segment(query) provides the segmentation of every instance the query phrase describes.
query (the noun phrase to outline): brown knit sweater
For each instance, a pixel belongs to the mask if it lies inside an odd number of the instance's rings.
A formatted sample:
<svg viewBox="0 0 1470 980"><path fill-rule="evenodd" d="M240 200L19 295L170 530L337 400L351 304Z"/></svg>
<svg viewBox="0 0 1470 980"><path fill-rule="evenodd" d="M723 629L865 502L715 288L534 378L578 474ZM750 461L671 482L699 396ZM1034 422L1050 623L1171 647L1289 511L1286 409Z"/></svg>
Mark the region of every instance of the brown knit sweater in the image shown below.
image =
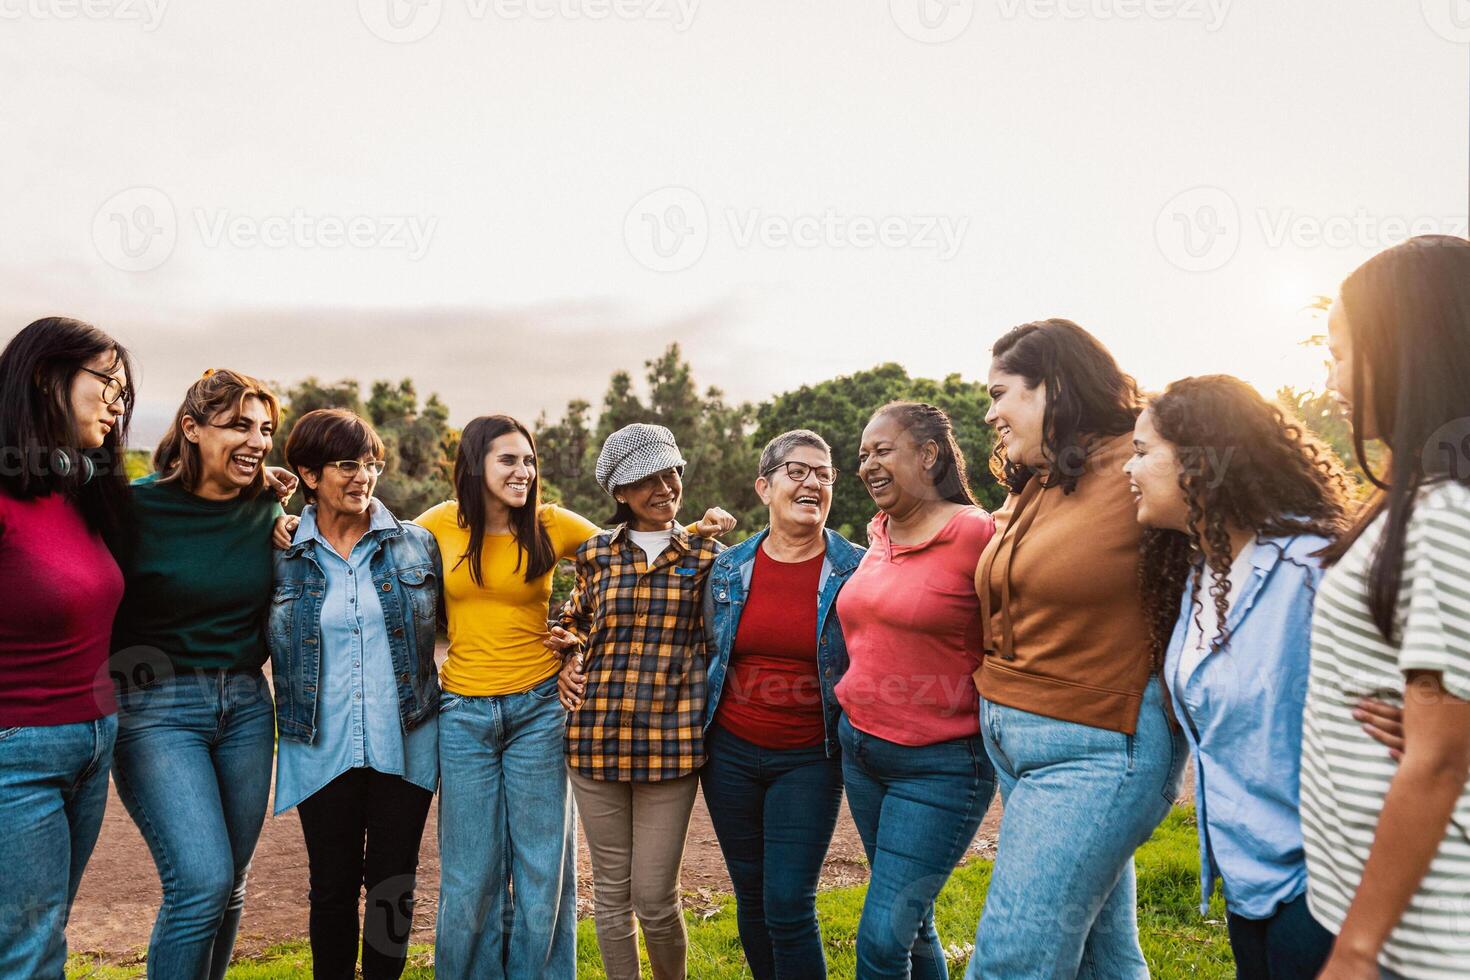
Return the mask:
<svg viewBox="0 0 1470 980"><path fill-rule="evenodd" d="M1121 470L1131 451L1131 432L1097 442L1073 493L1065 496L1061 487L1042 488L1035 477L995 515L996 532L983 553L976 574L976 587L982 606L985 658L973 677L981 695L991 701L1057 719L1132 734L1150 672L1150 640L1143 613L1137 573L1141 531L1127 477Z"/></svg>

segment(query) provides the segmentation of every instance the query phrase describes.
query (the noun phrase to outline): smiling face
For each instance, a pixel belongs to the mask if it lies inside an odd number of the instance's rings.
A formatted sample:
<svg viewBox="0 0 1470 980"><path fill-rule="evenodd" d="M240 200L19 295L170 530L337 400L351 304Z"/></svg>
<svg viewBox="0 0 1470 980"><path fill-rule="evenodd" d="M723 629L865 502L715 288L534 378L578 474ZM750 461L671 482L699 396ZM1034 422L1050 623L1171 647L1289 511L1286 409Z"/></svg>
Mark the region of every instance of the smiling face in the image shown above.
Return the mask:
<svg viewBox="0 0 1470 980"><path fill-rule="evenodd" d="M782 464L757 479L755 487L760 499L769 507L771 528L787 534L798 535L821 529L825 524L832 501L832 485L821 485L817 478L816 468L831 466L830 455L817 447L798 444L782 459ZM801 482L792 479L786 466L787 462L804 464L812 468Z"/></svg>
<svg viewBox="0 0 1470 980"><path fill-rule="evenodd" d="M78 370L72 380L68 394L68 406L78 448L83 450L99 448L127 410L122 393L127 389L128 380L126 370L116 352L112 351L94 357L83 365L84 370ZM112 401L107 401L106 394L109 387L116 387L120 393ZM115 386L107 379L115 379Z"/></svg>
<svg viewBox="0 0 1470 980"><path fill-rule="evenodd" d="M1353 415L1353 405L1360 395L1355 391L1352 371L1353 341L1350 323L1342 301L1339 296L1331 306L1328 318L1328 345L1330 356L1326 386L1350 420ZM1365 396L1360 406L1361 414L1362 437L1366 440L1377 438L1376 427L1371 406ZM1365 371L1371 366L1365 363Z"/></svg>
<svg viewBox="0 0 1470 980"><path fill-rule="evenodd" d="M858 475L876 505L887 513L906 514L938 498L929 473L938 457L938 446L931 440L919 445L896 416L890 413L883 413L874 417L864 429L858 455Z"/></svg>
<svg viewBox="0 0 1470 980"><path fill-rule="evenodd" d="M1124 465L1124 471L1129 477L1137 508L1136 514L1139 524L1146 527L1184 531L1188 530L1188 505L1179 482L1181 467L1173 444L1161 437L1155 429L1150 412L1145 410L1136 421L1133 438L1134 453Z"/></svg>
<svg viewBox="0 0 1470 980"><path fill-rule="evenodd" d="M321 471L301 470L301 477L314 496L314 502L321 513L352 517L360 517L369 511L378 476L366 465L360 465L355 473L349 475L340 467L328 464ZM357 458L360 464L374 463L377 458L371 454L365 454Z"/></svg>
<svg viewBox="0 0 1470 980"><path fill-rule="evenodd" d="M675 520L682 498L682 481L677 469L670 468L644 478L632 484L615 488L615 499L626 503L635 515L631 525L634 530L645 531L662 530L671 526Z"/></svg>
<svg viewBox="0 0 1470 980"><path fill-rule="evenodd" d="M272 448L274 421L266 403L258 397L246 398L237 417L222 411L203 425L187 415L181 420L185 438L198 446L201 465L200 486L194 489L207 495L232 496L249 487L260 477L265 457Z"/></svg>
<svg viewBox="0 0 1470 980"><path fill-rule="evenodd" d="M537 471L537 460L531 445L524 435L517 431L510 431L497 436L491 443L484 460L485 487L488 498L510 509L520 508L531 499L531 492Z"/></svg>
<svg viewBox="0 0 1470 980"><path fill-rule="evenodd" d="M1030 385L1024 377L1004 371L996 361L992 361L988 381L991 406L984 421L995 428L1010 463L1036 468L1046 465L1043 431L1046 405L1044 386Z"/></svg>

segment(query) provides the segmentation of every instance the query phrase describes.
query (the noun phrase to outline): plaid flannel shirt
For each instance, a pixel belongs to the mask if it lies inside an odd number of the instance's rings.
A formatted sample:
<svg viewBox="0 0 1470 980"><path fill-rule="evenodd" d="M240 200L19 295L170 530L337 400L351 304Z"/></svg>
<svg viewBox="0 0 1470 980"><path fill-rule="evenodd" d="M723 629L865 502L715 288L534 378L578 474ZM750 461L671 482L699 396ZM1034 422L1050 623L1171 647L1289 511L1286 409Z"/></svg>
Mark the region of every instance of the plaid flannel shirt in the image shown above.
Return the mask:
<svg viewBox="0 0 1470 980"><path fill-rule="evenodd" d="M592 537L580 547L576 562L576 587L559 615L562 626L583 641L586 688L582 705L568 715L566 744L569 766L587 778L627 782L652 782L680 777L696 771L704 762L703 717L707 695L702 595L708 573L722 545L675 527L668 547L648 566L644 551L628 538L625 525Z"/></svg>

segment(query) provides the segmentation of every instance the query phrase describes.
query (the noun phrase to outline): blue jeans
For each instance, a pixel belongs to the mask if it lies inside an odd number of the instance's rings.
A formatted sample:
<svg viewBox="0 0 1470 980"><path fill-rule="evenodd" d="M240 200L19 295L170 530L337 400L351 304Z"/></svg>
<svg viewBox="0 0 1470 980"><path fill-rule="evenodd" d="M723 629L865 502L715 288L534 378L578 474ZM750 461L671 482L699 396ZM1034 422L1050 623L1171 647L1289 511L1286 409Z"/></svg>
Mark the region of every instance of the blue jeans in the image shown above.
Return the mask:
<svg viewBox="0 0 1470 980"><path fill-rule="evenodd" d="M25 726L0 729L0 845L0 892L6 899L0 906L0 977L63 978L66 955L65 927L83 872L98 837L107 800L107 784L117 726L116 715L92 721L48 726Z"/></svg>
<svg viewBox="0 0 1470 980"><path fill-rule="evenodd" d="M150 849L161 880L163 899L151 934L147 963L149 980L220 980L229 965L243 908L247 874L268 804L274 749L274 711L269 688L260 672L234 673L209 671L180 674L148 687L119 691L119 726L113 772L119 795Z"/></svg>
<svg viewBox="0 0 1470 980"><path fill-rule="evenodd" d="M1145 692L1134 735L1068 722L982 700L982 733L1005 800L996 860L967 976L971 980L1016 980L1020 978L1146 979L1149 973L1138 942L1133 854L1166 816L1179 789L1188 750L1182 734L1171 730L1164 712L1160 682L1151 680Z"/></svg>
<svg viewBox="0 0 1470 980"><path fill-rule="evenodd" d="M836 824L842 797L841 759L827 757L823 746L789 750L765 749L714 725L707 732L707 762L701 773L701 784L710 817L731 877L737 901L737 921L742 947L755 980L825 978L826 970L815 900L820 873Z"/></svg>
<svg viewBox="0 0 1470 980"><path fill-rule="evenodd" d="M843 714L838 726L848 803L872 870L859 925L857 940L857 975L865 980L881 978L948 978L943 948L934 925L934 900L973 840L994 794L995 778L978 736L918 747L894 743L856 730Z"/></svg>
<svg viewBox="0 0 1470 980"><path fill-rule="evenodd" d="M1334 936L1311 916L1304 893L1292 900L1280 903L1269 918L1259 920L1246 918L1227 912L1227 927L1238 980L1313 980L1322 969L1333 945Z"/></svg>
<svg viewBox="0 0 1470 980"><path fill-rule="evenodd" d="M576 858L574 812L565 764L565 712L557 698L555 677L525 692L500 696L472 697L443 692L439 716L440 792L438 825L441 874L435 957L437 974L455 980L534 977L555 980L574 977L576 966Z"/></svg>

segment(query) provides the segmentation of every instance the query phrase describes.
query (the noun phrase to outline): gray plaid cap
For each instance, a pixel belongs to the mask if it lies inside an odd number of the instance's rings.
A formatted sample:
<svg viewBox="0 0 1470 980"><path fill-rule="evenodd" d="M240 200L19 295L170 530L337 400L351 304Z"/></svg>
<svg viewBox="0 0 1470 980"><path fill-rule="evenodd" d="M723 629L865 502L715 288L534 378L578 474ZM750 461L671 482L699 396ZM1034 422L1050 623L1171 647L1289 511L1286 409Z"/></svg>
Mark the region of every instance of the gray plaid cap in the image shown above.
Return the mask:
<svg viewBox="0 0 1470 980"><path fill-rule="evenodd" d="M681 455L671 431L663 426L645 423L633 423L612 433L602 445L595 467L595 479L610 496L616 487L629 485L658 472L687 464Z"/></svg>

